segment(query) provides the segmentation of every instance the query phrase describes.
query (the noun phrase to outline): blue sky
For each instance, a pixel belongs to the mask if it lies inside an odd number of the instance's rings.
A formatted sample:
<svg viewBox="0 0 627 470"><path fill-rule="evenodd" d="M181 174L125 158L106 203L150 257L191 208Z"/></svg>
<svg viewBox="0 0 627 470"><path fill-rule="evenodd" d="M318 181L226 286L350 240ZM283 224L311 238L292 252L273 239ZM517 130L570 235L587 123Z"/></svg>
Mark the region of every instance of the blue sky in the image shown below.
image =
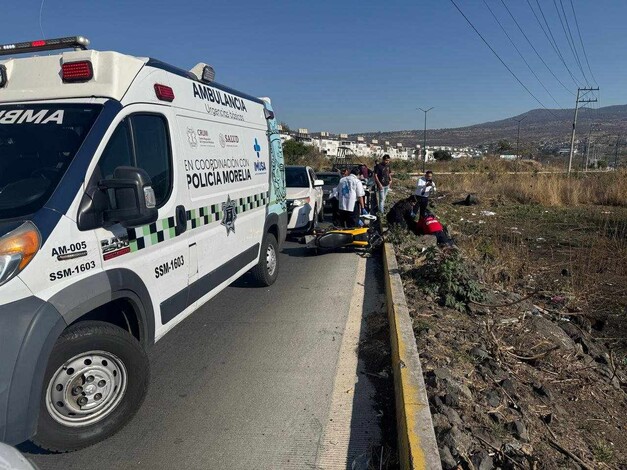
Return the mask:
<svg viewBox="0 0 627 470"><path fill-rule="evenodd" d="M271 97L279 119L297 127L336 132L356 132L423 128L423 114L415 108L436 106L429 114L428 128L454 127L505 118L539 107L494 56L448 0L321 0L313 1L193 0L176 2L159 0L44 0L42 25L46 38L80 34L90 38L93 48L154 57L188 69L200 61L212 64L217 71L217 81L254 95ZM573 0L590 64L601 91L601 106L627 103L627 62L623 57L627 38L627 0ZM481 0L456 0L459 6L528 88L549 108L557 107L521 60ZM41 36L39 24L40 0L21 0L4 9L0 18L0 43L37 39ZM548 72L513 24L500 0L486 0L537 74L562 107L571 108L575 100ZM504 0L537 49L565 85L573 90L577 89L537 24L525 0ZM539 0L570 69L580 75L558 20L552 0ZM570 15L570 0L562 0Z"/></svg>

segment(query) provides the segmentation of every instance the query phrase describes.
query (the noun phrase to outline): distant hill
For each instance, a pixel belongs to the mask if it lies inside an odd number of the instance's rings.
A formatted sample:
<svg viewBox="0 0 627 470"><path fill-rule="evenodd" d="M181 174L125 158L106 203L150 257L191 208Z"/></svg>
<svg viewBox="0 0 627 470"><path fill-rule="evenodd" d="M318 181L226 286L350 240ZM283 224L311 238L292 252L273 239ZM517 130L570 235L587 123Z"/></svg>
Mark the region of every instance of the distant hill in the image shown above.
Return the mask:
<svg viewBox="0 0 627 470"><path fill-rule="evenodd" d="M517 128L517 120L525 118L521 123L521 142L528 144L559 144L570 140L574 109L552 110L553 115L545 109L534 109L523 114L506 119L458 128L428 129L428 145L474 146L494 144L503 138L512 142L516 140ZM627 105L616 105L594 109L580 108L577 125L577 135L582 138L588 135L590 124L594 124L592 137L607 139L622 133L627 137ZM392 145L398 142L412 146L422 142L423 129L412 130L351 134L352 139L360 134L368 139L377 139L381 142L389 140Z"/></svg>

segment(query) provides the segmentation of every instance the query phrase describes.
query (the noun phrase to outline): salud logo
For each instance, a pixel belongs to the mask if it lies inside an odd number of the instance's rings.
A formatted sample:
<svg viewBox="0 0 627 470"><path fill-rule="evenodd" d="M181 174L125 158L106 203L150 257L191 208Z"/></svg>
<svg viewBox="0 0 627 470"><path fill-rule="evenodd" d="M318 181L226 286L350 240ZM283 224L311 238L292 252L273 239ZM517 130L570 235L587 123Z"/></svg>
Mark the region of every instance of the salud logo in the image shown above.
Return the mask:
<svg viewBox="0 0 627 470"><path fill-rule="evenodd" d="M187 135L188 141L191 147L193 148L197 147L198 143L197 136L195 130L192 128L187 128Z"/></svg>
<svg viewBox="0 0 627 470"><path fill-rule="evenodd" d="M221 132L219 135L219 142L222 148L225 148L226 146L226 141L224 136Z"/></svg>
<svg viewBox="0 0 627 470"><path fill-rule="evenodd" d="M222 203L221 206L223 214L221 225L225 226L227 233L227 237L231 232L235 233L235 228L234 224L237 217L237 209L236 202L230 199L230 196L227 196L227 201Z"/></svg>

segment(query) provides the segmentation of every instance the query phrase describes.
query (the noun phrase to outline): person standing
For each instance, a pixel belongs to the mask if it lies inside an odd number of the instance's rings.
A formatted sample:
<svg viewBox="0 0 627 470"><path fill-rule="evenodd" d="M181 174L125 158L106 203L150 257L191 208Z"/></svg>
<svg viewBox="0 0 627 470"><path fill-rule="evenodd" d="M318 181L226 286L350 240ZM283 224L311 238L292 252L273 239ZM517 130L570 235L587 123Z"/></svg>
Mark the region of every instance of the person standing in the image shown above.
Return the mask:
<svg viewBox="0 0 627 470"><path fill-rule="evenodd" d="M374 178L377 191L378 210L381 214L385 212L385 200L389 190L392 180L392 175L390 167L390 156L386 153L382 159L381 163L377 164L374 171Z"/></svg>
<svg viewBox="0 0 627 470"><path fill-rule="evenodd" d="M418 198L418 202L420 209L420 217L424 217L428 205L429 197L435 194L436 190L436 186L433 180L433 172L430 170L428 170L423 177L418 178L415 194Z"/></svg>
<svg viewBox="0 0 627 470"><path fill-rule="evenodd" d="M364 203L363 198L364 193L362 183L356 176L351 174L348 168L342 170L342 177L337 187L339 202L339 217L341 226L347 228L357 227L357 219L356 215L358 209L360 212Z"/></svg>

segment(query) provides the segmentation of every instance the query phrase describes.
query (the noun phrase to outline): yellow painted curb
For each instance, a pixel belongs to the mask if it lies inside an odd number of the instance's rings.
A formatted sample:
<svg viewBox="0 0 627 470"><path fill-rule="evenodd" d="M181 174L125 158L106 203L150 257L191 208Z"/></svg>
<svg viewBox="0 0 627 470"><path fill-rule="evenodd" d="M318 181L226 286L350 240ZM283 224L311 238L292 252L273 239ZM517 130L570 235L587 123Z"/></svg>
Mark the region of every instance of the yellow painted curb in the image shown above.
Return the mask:
<svg viewBox="0 0 627 470"><path fill-rule="evenodd" d="M409 313L393 245L384 243L384 261L387 311L389 318L397 420L397 426L400 464L403 470L438 470L442 469L425 386L411 319Z"/></svg>

